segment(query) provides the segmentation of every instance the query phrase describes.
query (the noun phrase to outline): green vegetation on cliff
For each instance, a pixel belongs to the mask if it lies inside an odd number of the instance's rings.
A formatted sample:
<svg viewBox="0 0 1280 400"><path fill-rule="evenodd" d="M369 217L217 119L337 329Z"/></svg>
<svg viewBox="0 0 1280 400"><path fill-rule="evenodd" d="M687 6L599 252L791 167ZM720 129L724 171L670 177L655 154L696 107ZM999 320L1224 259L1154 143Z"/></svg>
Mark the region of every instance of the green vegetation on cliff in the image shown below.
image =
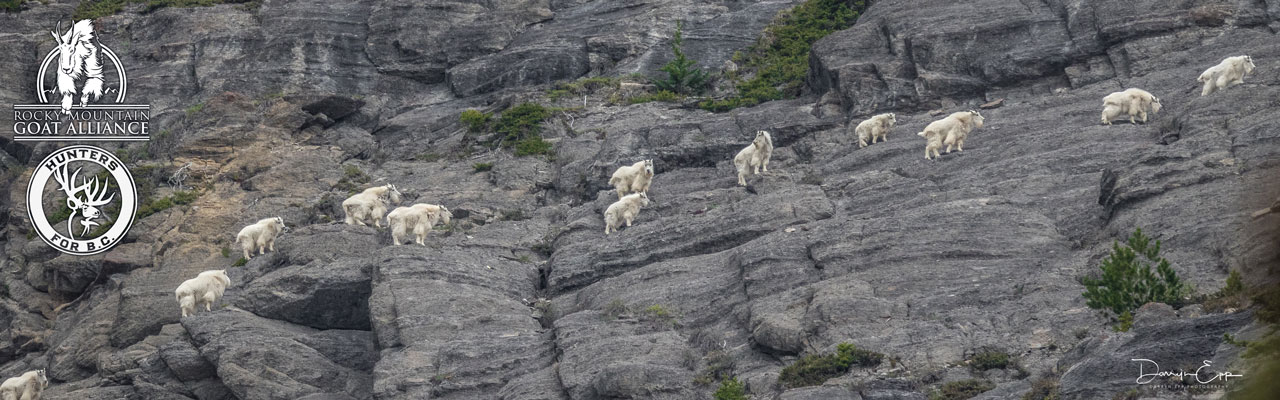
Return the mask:
<svg viewBox="0 0 1280 400"><path fill-rule="evenodd" d="M766 28L762 36L744 52L735 53L734 59L743 69L736 74L755 73L751 78L736 84L737 93L733 96L719 100L706 100L699 104L701 108L716 112L723 112L739 107L752 106L766 101L793 98L800 94L809 68L810 49L816 41L836 31L850 27L869 4L869 1L854 1L852 7L845 0L810 0L782 14Z"/></svg>
<svg viewBox="0 0 1280 400"><path fill-rule="evenodd" d="M86 0L78 4L73 14L73 20L94 19L119 13L129 4L139 4L143 5L141 12L146 13L152 12L162 8L171 7L203 7L224 4L243 4L244 9L249 10L255 9L261 4L261 0Z"/></svg>

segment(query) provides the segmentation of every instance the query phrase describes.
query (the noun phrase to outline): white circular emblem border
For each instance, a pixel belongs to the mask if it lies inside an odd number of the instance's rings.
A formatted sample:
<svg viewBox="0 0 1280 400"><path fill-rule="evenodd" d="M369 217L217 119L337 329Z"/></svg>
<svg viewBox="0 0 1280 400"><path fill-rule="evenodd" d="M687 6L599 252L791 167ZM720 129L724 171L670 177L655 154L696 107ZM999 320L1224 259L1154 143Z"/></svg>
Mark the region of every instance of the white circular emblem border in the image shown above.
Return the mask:
<svg viewBox="0 0 1280 400"><path fill-rule="evenodd" d="M85 256L99 254L113 247L121 241L129 230L136 216L138 202L135 182L127 168L116 155L104 149L89 145L72 145L56 150L42 160L31 177L26 194L29 217L37 235L48 245L66 254ZM86 240L68 238L58 233L48 221L43 206L44 189L57 166L49 169L48 164L53 163L55 158L61 154L86 149L100 154L96 157L89 159L74 157L66 162L80 161L97 163L107 170L109 166L100 161L102 157L115 162L119 167L110 173L120 190L121 207L120 213L105 234ZM61 238L60 242L77 243L81 249L88 248L88 243L98 241L103 238L116 238L107 244L95 243L94 250L78 251L67 250L67 246L54 242L54 238Z"/></svg>

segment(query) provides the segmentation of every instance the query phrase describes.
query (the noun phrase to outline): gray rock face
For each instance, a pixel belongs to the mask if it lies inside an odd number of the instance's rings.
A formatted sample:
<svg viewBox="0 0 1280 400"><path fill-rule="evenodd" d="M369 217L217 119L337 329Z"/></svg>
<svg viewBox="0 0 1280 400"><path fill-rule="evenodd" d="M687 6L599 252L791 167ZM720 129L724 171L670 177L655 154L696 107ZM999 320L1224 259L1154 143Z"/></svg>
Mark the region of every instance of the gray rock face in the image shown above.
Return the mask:
<svg viewBox="0 0 1280 400"><path fill-rule="evenodd" d="M348 258L329 263L316 263L279 269L258 278L246 287L236 302L237 306L251 311L260 316L281 320L320 329L346 329L369 330L370 326L367 302L371 291L369 267L359 259Z"/></svg>
<svg viewBox="0 0 1280 400"><path fill-rule="evenodd" d="M369 398L370 377L367 372L354 370L342 364L350 364L348 356L331 352L327 354L307 345L308 337L323 333L308 328L258 317L243 311L221 310L214 313L205 313L184 319L183 324L202 354L214 364L221 380L238 398L293 399L314 393L348 394L357 398ZM338 360L330 359L330 355L343 355Z"/></svg>
<svg viewBox="0 0 1280 400"><path fill-rule="evenodd" d="M1132 333L1112 333L1108 318L1086 307L1077 278L1094 272L1114 241L1140 227L1159 241L1178 274L1206 294L1220 287L1228 269L1241 270L1250 284L1273 284L1280 226L1247 215L1277 198L1280 63L1280 6L1274 2L916 1L876 1L855 26L818 41L811 54L806 96L716 114L673 103L609 105L607 92L557 101L546 96L550 83L584 76L659 75L677 19L685 21L685 51L704 67L718 66L759 37L766 24L799 0L721 2L556 0L491 2L303 1L123 12L96 20L102 38L124 57L138 101L153 104L155 139L149 144L104 145L134 155L161 197L174 193L166 174L187 165L196 199L137 220L126 242L100 257L70 258L29 237L23 195L32 160L57 147L0 140L0 184L11 192L0 206L0 378L44 367L53 381L45 399L459 399L554 400L612 398L705 399L716 389L706 376L736 376L756 399L922 399L943 382L982 377L997 387L977 398L1020 398L1039 375L1061 376L1064 398L1108 398L1133 386L1133 358L1157 358L1174 369L1206 359L1226 368L1239 354L1220 337L1246 331L1252 314L1150 305L1138 313ZM1 78L0 103L30 103L30 77L49 46L45 29L72 14L75 4L24 2L19 13L0 13ZM423 245L392 246L387 229L343 225L340 203L355 191L388 182L405 190L404 204L442 204L454 211L453 223L433 229ZM523 157L478 145L457 117L464 108L495 112L526 101L562 108L541 127L556 157ZM834 352L844 342L887 355L889 362L844 374L816 387L782 389L779 371L803 355ZM607 182L614 169L653 158L657 175L634 225L605 237L601 214L617 197ZM1004 98L960 151L926 162L918 132L945 113L971 109ZM1098 125L1099 98L1128 87L1141 87L1160 97L1165 108L1146 124ZM226 269L233 282L213 311L182 318L172 292L178 284L210 269ZM1194 77L1225 56L1251 54L1259 67L1241 85L1201 98ZM271 251L237 267L236 230L267 216L281 216L290 227ZM768 171L737 187L732 158L760 129L771 131L776 146ZM879 110L897 112L898 123L886 142L859 149L849 127ZM1007 351L1031 377L1012 367L976 373L964 364L977 348Z"/></svg>
<svg viewBox="0 0 1280 400"><path fill-rule="evenodd" d="M1223 35L1232 25L1254 28L1269 21L1262 4L1236 5L1218 1L1183 2L1175 5L1151 2L1089 2L1056 0L1027 5L995 1L961 3L884 1L870 8L855 27L820 39L810 60L815 62L810 83L816 92L838 91L848 112L857 115L884 110L938 108L939 101L981 98L993 88L1019 86L1041 93L1057 87L1076 88L1114 78L1130 79L1167 69L1165 52L1181 50L1205 40ZM1238 47L1256 49L1262 42L1238 43ZM1202 71L1208 64L1194 63Z"/></svg>
<svg viewBox="0 0 1280 400"><path fill-rule="evenodd" d="M1208 361L1214 364L1202 370L1201 380L1209 380L1217 372L1233 372L1227 362L1215 356L1220 346L1231 346L1220 341L1224 333L1237 332L1251 321L1249 313L1235 313L1177 320L1145 327L1135 326L1131 333L1106 336L1087 339L1060 360L1058 366L1065 371L1060 381L1061 393L1064 399L1090 399L1136 388L1143 389L1138 383L1140 372L1148 374L1161 371L1174 372L1181 370L1191 373ZM1151 385L1179 385L1183 383L1176 378L1157 377L1142 380ZM1195 379L1188 376L1186 383L1194 383ZM1151 361L1132 361L1140 359Z"/></svg>

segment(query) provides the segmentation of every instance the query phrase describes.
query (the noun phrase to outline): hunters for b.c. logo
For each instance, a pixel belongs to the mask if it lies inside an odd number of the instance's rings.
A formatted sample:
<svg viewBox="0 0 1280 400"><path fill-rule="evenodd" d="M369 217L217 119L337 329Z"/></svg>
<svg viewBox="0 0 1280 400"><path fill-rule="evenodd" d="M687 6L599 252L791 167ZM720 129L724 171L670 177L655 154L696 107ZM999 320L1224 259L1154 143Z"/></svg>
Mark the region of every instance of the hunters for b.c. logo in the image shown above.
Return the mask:
<svg viewBox="0 0 1280 400"><path fill-rule="evenodd" d="M65 253L76 255L93 255L107 250L119 242L128 231L135 217L137 205L136 187L133 178L120 160L110 152L94 146L76 145L58 149L41 161L32 175L27 192L28 211L35 233L48 244Z"/></svg>

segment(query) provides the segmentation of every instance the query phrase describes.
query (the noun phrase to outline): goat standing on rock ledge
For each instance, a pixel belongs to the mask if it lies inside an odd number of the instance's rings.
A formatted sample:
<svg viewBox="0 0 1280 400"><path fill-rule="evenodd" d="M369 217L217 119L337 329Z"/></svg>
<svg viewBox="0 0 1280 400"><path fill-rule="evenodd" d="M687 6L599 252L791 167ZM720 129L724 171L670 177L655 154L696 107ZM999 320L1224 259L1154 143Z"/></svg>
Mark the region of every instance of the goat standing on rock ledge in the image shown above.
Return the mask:
<svg viewBox="0 0 1280 400"><path fill-rule="evenodd" d="M0 386L0 399L7 400L38 400L41 396L42 391L48 387L49 383L45 370L41 370L29 371L19 376L7 379Z"/></svg>
<svg viewBox="0 0 1280 400"><path fill-rule="evenodd" d="M954 144L958 151L962 151L964 141L968 134L974 130L983 127L985 119L979 112L971 110L953 113L942 119L931 123L918 135L927 139L925 153L926 159L932 160L940 156L939 150L946 143L948 154Z"/></svg>
<svg viewBox="0 0 1280 400"><path fill-rule="evenodd" d="M1160 99L1148 92L1137 88L1131 88L1121 92L1114 92L1104 97L1104 109L1101 116L1102 124L1111 125L1113 120L1126 113L1130 118L1131 123L1136 124L1139 117L1143 123L1147 123L1148 107L1151 114L1158 113L1162 107Z"/></svg>
<svg viewBox="0 0 1280 400"><path fill-rule="evenodd" d="M607 236L611 231L617 231L625 222L625 226L630 227L641 208L650 204L650 200L644 192L630 194L626 196L609 206L604 213L605 233Z"/></svg>
<svg viewBox="0 0 1280 400"><path fill-rule="evenodd" d="M1206 70L1198 77L1197 81L1203 83L1203 87L1201 96L1206 96L1213 93L1218 90L1243 83L1243 77L1253 72L1256 67L1251 57L1246 55L1230 57L1223 60L1218 64Z"/></svg>
<svg viewBox="0 0 1280 400"><path fill-rule="evenodd" d="M200 304L204 305L207 311L211 311L211 306L221 298L226 288L230 285L230 281L224 270L212 270L202 272L196 277L183 282L175 291L176 298L180 305L183 317L196 313Z"/></svg>
<svg viewBox="0 0 1280 400"><path fill-rule="evenodd" d="M747 186L746 178L749 172L759 175L762 171L768 173L767 166L774 148L770 134L766 131L761 130L757 132L756 136L751 144L740 151L734 158L734 164L738 173L738 184L741 186Z"/></svg>
<svg viewBox="0 0 1280 400"><path fill-rule="evenodd" d="M285 225L282 218L278 217L274 217L261 220L251 225L246 226L237 234L236 241L242 248L246 260L251 259L251 254L256 248L259 255L264 254L266 250L274 251L274 243L279 234L288 229Z"/></svg>
<svg viewBox="0 0 1280 400"><path fill-rule="evenodd" d="M392 184L372 187L343 201L342 205L346 216L345 224L366 226L371 224L380 228L383 217L391 205L398 204L401 200L401 192Z"/></svg>
<svg viewBox="0 0 1280 400"><path fill-rule="evenodd" d="M434 225L438 222L449 224L453 215L446 207L440 205L424 204L415 204L409 207L399 207L387 214L388 223L390 227L394 246L402 245L411 230L415 236L415 242L425 246L424 240Z"/></svg>
<svg viewBox="0 0 1280 400"><path fill-rule="evenodd" d="M896 114L892 113L886 113L874 116L859 123L854 130L858 140L860 149L866 147L869 143L874 144L877 138L883 141L887 141L887 133L896 125Z"/></svg>
<svg viewBox="0 0 1280 400"><path fill-rule="evenodd" d="M630 166L619 167L612 175L609 184L615 187L619 199L631 193L647 193L654 175L654 169L652 159L647 159L638 162Z"/></svg>

